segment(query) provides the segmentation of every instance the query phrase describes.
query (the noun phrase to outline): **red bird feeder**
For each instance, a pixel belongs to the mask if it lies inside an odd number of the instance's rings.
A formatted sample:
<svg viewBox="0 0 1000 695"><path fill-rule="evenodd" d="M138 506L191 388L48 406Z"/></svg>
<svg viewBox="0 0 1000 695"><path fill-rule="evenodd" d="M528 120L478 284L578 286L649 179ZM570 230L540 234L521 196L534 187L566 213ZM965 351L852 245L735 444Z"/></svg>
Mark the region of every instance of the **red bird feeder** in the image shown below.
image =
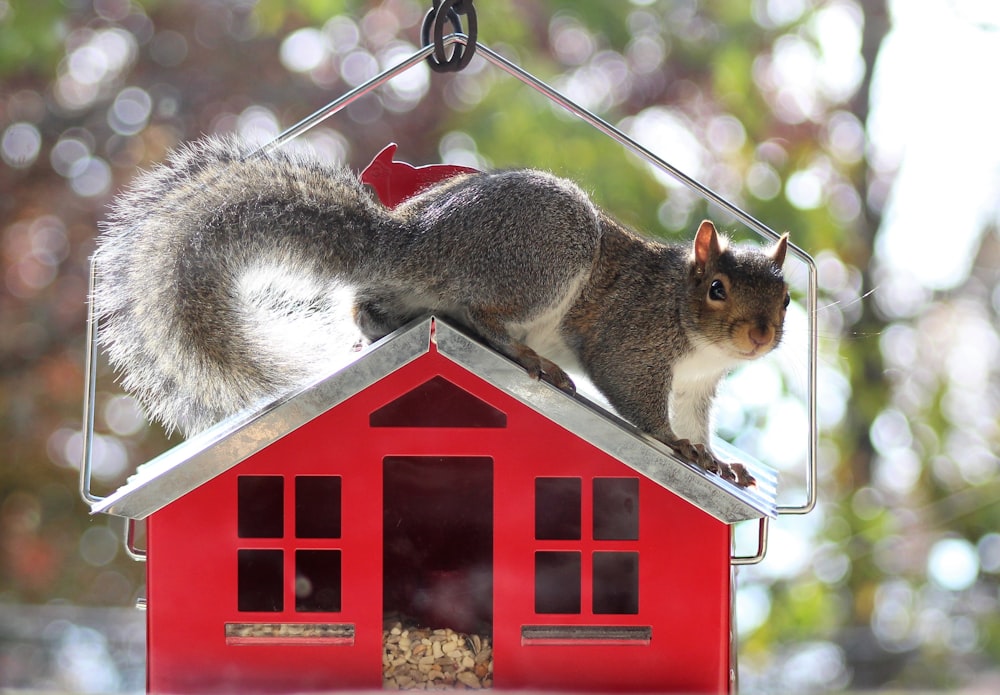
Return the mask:
<svg viewBox="0 0 1000 695"><path fill-rule="evenodd" d="M256 414L218 424L149 463L127 485L93 506L94 510L147 521L148 564L148 685L150 692L184 693L364 689L393 685L392 629L452 632L490 651L477 683L503 689L544 688L564 690L728 692L731 675L730 523L774 515L774 474L762 466L752 468L759 487L745 490L674 458L669 450L598 407L531 379L514 364L440 320L429 318L398 332L336 374ZM430 660L443 675L475 674L477 652Z"/></svg>
<svg viewBox="0 0 1000 695"><path fill-rule="evenodd" d="M807 383L810 418L807 502L798 508L776 506L776 472L758 463L747 463L758 486L743 489L678 458L669 449L590 401L529 378L523 370L464 332L432 316L417 321L361 352L351 364L257 411L224 420L144 465L123 487L104 499L90 493L97 325L91 314L82 492L93 511L122 516L133 522L145 519L147 532L147 686L150 693L291 692L429 687L724 693L735 690L732 566L762 559L768 519L782 513L805 514L815 503L816 268L805 253L791 245L788 252L806 265L809 353ZM476 53L572 112L773 240L778 235L474 39ZM388 146L363 175L389 207L445 176L475 172L464 167L415 167L392 160L395 145ZM269 146L276 148L439 49L430 45L288 130ZM733 523L760 519L760 548L754 557L731 558ZM722 456L746 461L746 456L716 442ZM442 43L467 45L469 38L453 33Z"/></svg>

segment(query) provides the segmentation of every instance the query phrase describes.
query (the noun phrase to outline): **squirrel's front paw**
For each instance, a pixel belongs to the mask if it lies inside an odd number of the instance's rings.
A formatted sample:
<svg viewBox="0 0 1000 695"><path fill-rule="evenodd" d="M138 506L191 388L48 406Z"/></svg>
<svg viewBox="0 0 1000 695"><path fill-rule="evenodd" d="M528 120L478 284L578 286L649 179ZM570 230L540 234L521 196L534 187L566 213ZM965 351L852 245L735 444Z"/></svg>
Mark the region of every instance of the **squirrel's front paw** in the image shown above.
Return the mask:
<svg viewBox="0 0 1000 695"><path fill-rule="evenodd" d="M544 357L540 357L540 369L539 378L555 386L561 390L572 395L576 392L575 384L569 376L557 365Z"/></svg>
<svg viewBox="0 0 1000 695"><path fill-rule="evenodd" d="M724 462L718 461L721 476L741 487L747 488L756 486L756 479L750 474L745 465L735 462Z"/></svg>
<svg viewBox="0 0 1000 695"><path fill-rule="evenodd" d="M718 472L717 461L706 449L703 444L694 444L689 439L672 440L667 443L673 450L684 458L698 465L709 472Z"/></svg>
<svg viewBox="0 0 1000 695"><path fill-rule="evenodd" d="M560 367L550 360L538 354L526 345L516 345L511 353L514 358L527 372L532 379L544 381L571 395L576 393L575 385L571 378Z"/></svg>
<svg viewBox="0 0 1000 695"><path fill-rule="evenodd" d="M668 445L684 458L696 464L710 473L717 473L725 479L741 487L751 487L756 485L756 481L743 464L734 462L721 462L704 444L695 444L686 439L670 441Z"/></svg>

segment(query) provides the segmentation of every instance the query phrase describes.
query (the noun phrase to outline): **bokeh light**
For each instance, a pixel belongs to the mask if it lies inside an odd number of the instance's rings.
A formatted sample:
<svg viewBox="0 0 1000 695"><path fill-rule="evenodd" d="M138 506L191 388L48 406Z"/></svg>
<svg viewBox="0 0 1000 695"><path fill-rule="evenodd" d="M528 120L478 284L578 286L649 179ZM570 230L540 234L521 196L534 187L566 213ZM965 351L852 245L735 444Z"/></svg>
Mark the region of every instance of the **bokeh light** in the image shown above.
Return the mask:
<svg viewBox="0 0 1000 695"><path fill-rule="evenodd" d="M4 130L0 144L0 152L5 163L11 167L22 168L30 167L38 157L42 142L40 132L32 123L13 123Z"/></svg>
<svg viewBox="0 0 1000 695"><path fill-rule="evenodd" d="M280 59L285 68L293 72L309 72L319 67L329 56L328 45L323 33L318 29L306 27L293 32L282 41L280 51Z"/></svg>
<svg viewBox="0 0 1000 695"><path fill-rule="evenodd" d="M139 133L146 127L152 111L152 99L146 91L137 87L129 87L124 89L117 95L108 112L108 123L112 130L120 135L128 136Z"/></svg>
<svg viewBox="0 0 1000 695"><path fill-rule="evenodd" d="M932 547L929 554L927 564L928 576L937 584L943 588L953 591L959 591L969 588L976 580L979 569L979 561L975 547L965 539L957 538L945 538L936 542Z"/></svg>

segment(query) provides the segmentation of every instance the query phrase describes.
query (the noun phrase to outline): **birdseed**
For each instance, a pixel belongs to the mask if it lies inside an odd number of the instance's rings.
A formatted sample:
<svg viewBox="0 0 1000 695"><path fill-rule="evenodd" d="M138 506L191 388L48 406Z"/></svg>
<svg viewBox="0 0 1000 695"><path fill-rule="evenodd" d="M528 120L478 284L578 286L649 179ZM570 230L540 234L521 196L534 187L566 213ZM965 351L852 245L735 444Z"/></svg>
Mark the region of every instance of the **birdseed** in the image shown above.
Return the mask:
<svg viewBox="0 0 1000 695"><path fill-rule="evenodd" d="M407 626L397 621L388 625L383 634L383 685L384 689L403 690L483 689L492 687L493 673L493 652L490 639L476 634L468 635L446 628L435 629Z"/></svg>

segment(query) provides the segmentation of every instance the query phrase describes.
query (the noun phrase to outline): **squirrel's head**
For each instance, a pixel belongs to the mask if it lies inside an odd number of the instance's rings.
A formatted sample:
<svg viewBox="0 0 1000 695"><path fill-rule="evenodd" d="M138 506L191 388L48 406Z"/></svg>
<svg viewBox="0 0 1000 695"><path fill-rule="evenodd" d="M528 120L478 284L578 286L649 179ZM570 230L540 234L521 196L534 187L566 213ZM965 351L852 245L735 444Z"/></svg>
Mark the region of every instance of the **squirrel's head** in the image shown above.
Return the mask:
<svg viewBox="0 0 1000 695"><path fill-rule="evenodd" d="M701 336L722 349L735 359L754 359L771 351L781 340L785 315L790 299L788 287L783 278L782 268L786 255L788 234L783 235L769 250L731 247L726 239L720 236L712 222L705 219L700 225L694 241L691 259L691 300L694 305L697 327Z"/></svg>

